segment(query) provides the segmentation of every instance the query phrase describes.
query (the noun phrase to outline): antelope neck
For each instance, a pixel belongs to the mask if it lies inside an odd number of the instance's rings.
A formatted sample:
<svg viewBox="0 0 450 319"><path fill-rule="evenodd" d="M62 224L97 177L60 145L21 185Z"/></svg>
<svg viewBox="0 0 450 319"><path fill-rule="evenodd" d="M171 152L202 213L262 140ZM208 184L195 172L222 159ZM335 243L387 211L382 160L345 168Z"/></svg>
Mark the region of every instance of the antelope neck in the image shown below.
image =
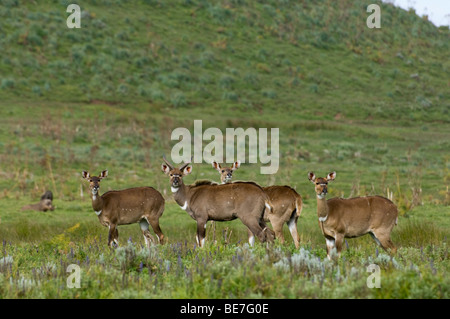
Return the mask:
<svg viewBox="0 0 450 319"><path fill-rule="evenodd" d="M183 207L186 203L186 187L183 182L180 185L174 193L173 191L175 201L176 201L178 205Z"/></svg>
<svg viewBox="0 0 450 319"><path fill-rule="evenodd" d="M92 206L97 215L101 215L100 214L103 208L103 200L101 196L97 193L98 194L91 194L92 202Z"/></svg>
<svg viewBox="0 0 450 319"><path fill-rule="evenodd" d="M325 222L328 216L328 212L329 212L328 208L327 201L325 198L325 196L321 196L317 195L317 210L319 221L324 222Z"/></svg>

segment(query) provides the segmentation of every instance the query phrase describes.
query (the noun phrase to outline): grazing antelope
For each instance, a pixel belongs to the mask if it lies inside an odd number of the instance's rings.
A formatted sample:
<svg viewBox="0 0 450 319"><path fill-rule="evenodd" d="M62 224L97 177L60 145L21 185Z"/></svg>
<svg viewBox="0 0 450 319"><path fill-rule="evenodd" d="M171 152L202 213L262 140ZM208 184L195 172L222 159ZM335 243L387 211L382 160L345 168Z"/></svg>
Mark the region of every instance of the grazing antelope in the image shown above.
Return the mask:
<svg viewBox="0 0 450 319"><path fill-rule="evenodd" d="M52 203L53 199L53 195L51 191L46 191L41 197L40 202L35 204L26 205L21 208L22 211L27 210L32 210L41 211L45 212L49 210L52 211L54 210L54 207Z"/></svg>
<svg viewBox="0 0 450 319"><path fill-rule="evenodd" d="M327 250L327 257L331 260L331 251L335 247L339 256L341 251L344 238L353 238L362 236L369 233L376 242L385 250L390 249L395 254L396 248L390 239L390 235L393 228L397 223L398 214L397 207L389 200L380 196L370 196L345 199L339 198L325 199L328 182L333 181L336 176L336 172L329 173L326 178L316 177L312 171L308 176L309 180L315 185L315 190L317 197L317 209L319 225L326 240Z"/></svg>
<svg viewBox="0 0 450 319"><path fill-rule="evenodd" d="M269 186L262 188L269 198L273 207L272 213L264 213L264 220L271 223L275 233L276 238L279 238L280 242L283 243L285 242L282 229L285 222L288 226L289 230L294 241L296 248L299 248L299 238L297 228L297 222L302 210L302 198L294 189L288 186ZM212 162L212 166L220 173L222 184L231 183L233 172L240 167L240 162L236 161L231 167L223 167L216 162ZM250 240L252 240L252 234L249 233Z"/></svg>
<svg viewBox="0 0 450 319"><path fill-rule="evenodd" d="M108 245L111 246L114 244L118 245L118 233L117 226L135 223L139 223L147 247L151 246L151 241L152 237L149 230L149 225L151 225L158 238L160 244L164 242L164 236L159 225L159 219L163 213L165 204L165 200L158 191L151 187L138 187L115 191L109 191L101 195L99 193L100 181L108 176L108 171L104 169L99 176L92 176L86 171L82 171L82 177L89 181L89 185L91 192L92 206L101 224L109 228Z"/></svg>
<svg viewBox="0 0 450 319"><path fill-rule="evenodd" d="M178 168L175 167L171 164L163 157L165 163L161 164L162 171L170 177L170 185L174 198L178 205L190 215L197 223L197 233L196 237L197 243L200 247L204 246L206 230L206 224L209 220L214 221L229 221L238 218L258 237L261 242L273 241L273 232L266 225L263 219L265 209L271 209L269 198L259 186L253 183L240 182L231 184L220 185L212 182L203 182L190 185L185 185L182 178L192 172L192 166L187 163Z"/></svg>

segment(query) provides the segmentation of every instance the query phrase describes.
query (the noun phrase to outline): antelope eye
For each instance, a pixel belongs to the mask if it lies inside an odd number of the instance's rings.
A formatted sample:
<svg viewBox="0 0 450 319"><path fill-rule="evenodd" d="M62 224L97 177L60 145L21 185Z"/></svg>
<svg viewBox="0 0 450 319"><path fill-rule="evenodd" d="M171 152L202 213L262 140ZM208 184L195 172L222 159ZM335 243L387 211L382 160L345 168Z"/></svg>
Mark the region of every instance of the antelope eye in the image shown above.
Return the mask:
<svg viewBox="0 0 450 319"><path fill-rule="evenodd" d="M173 177L173 174L170 174L170 177Z"/></svg>
<svg viewBox="0 0 450 319"><path fill-rule="evenodd" d="M224 173L226 171L223 170L220 172Z"/></svg>
<svg viewBox="0 0 450 319"><path fill-rule="evenodd" d="M319 185L318 181L317 183L316 181L316 185Z"/></svg>

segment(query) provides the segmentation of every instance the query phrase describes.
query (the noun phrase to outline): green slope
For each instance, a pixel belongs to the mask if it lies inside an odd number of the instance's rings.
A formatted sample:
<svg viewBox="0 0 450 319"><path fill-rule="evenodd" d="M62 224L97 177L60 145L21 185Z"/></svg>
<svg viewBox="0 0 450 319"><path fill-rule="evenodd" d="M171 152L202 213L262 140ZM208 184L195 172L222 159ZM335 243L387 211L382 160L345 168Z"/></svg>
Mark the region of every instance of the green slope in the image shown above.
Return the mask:
<svg viewBox="0 0 450 319"><path fill-rule="evenodd" d="M0 95L3 100L36 100L70 102L104 101L133 103L148 102L150 107L167 106L175 108L258 111L272 109L314 119L352 118L361 120L432 121L448 122L449 30L437 28L424 19L389 4L380 3L382 29L369 29L366 25L367 15L365 1L167 1L78 1L82 10L81 29L68 29L66 8L70 1L31 2L30 1L3 1L0 10Z"/></svg>
<svg viewBox="0 0 450 319"><path fill-rule="evenodd" d="M305 173L311 170L337 170L343 184L336 185L336 194L384 193L395 189L398 198L412 195L423 187L422 199L448 203L449 141L449 29L435 27L424 18L381 2L381 30L366 27L367 5L362 1L81 1L81 29L69 29L66 25L68 1L31 2L10 0L0 2L0 141L4 196L12 197L30 193L35 197L48 186L68 200L77 198L80 169L97 170L109 168L113 187L121 188L143 182L162 189L168 185L159 168L162 153L168 154L174 142L170 140L171 132L181 126L192 129L194 119L203 119L203 128L217 127L224 131L228 127L280 128L280 170L273 177L259 174L259 165L247 165L239 171L238 179L255 179L261 183L284 183L307 190L309 186ZM216 173L209 167L199 165L191 178L217 178Z"/></svg>

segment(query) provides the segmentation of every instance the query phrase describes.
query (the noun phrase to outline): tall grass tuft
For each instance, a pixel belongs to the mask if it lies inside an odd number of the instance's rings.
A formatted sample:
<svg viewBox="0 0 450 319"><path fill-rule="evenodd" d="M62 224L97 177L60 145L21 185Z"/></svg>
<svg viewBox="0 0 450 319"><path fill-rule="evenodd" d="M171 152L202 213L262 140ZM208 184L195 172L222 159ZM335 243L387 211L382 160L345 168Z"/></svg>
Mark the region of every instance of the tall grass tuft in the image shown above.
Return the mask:
<svg viewBox="0 0 450 319"><path fill-rule="evenodd" d="M440 245L444 241L446 236L442 229L436 225L433 221L423 222L416 219L410 218L403 218L399 220L398 226L394 230L392 235L394 242L401 242L402 246L409 246L420 247L428 245Z"/></svg>

